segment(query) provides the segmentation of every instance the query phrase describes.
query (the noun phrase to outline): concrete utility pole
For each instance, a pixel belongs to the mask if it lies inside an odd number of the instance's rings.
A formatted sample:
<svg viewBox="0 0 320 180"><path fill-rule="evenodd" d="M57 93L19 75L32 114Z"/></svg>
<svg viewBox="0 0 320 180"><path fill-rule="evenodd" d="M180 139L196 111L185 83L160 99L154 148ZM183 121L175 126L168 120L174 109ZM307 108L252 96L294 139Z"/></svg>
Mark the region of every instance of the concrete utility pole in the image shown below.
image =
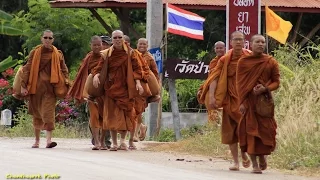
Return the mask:
<svg viewBox="0 0 320 180"><path fill-rule="evenodd" d="M172 112L173 126L174 124L175 139L176 141L180 139L181 139L180 126L180 117L179 113L178 100L176 90L175 79L172 79L168 78L169 93L171 105Z"/></svg>
<svg viewBox="0 0 320 180"><path fill-rule="evenodd" d="M147 27L146 34L149 45L149 49L160 47L163 34L163 4L162 0L147 0L147 12L146 16L147 24L146 22ZM158 110L159 103L149 103L147 110L146 108L145 118L145 122L148 127L147 136L149 137L153 137L156 129L157 124Z"/></svg>

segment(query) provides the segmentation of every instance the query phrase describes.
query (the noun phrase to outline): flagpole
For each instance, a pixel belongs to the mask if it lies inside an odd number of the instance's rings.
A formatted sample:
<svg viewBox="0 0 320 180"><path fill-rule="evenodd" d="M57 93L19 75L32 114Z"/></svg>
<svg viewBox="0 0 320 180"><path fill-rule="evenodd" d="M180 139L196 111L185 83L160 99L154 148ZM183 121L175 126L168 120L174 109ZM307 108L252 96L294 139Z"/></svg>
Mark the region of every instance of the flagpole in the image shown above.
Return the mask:
<svg viewBox="0 0 320 180"><path fill-rule="evenodd" d="M267 34L266 37L266 48L267 54L269 54L269 50L268 45L269 47L268 43L269 45L269 39Z"/></svg>
<svg viewBox="0 0 320 180"><path fill-rule="evenodd" d="M267 27L266 29L267 24L266 19L266 13L265 14L265 23L264 30L266 37L266 53L269 54L269 38L266 31ZM266 8L267 4L267 2L265 5ZM266 9L265 11L266 12Z"/></svg>
<svg viewBox="0 0 320 180"><path fill-rule="evenodd" d="M265 23L264 30L266 37L266 51L268 55L269 53L269 38L266 31L266 25ZM265 20L265 22L266 22L266 21Z"/></svg>

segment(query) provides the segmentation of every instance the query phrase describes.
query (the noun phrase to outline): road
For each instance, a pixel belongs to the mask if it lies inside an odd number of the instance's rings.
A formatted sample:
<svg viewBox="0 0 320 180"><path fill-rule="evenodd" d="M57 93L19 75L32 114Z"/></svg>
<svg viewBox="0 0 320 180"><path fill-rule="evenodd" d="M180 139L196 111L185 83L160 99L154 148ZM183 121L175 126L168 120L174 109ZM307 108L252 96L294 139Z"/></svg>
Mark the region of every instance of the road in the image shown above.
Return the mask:
<svg viewBox="0 0 320 180"><path fill-rule="evenodd" d="M30 148L33 142L32 138L6 138L2 137L0 140L0 180L4 180L19 175L32 176L45 179L76 180L125 180L129 179L144 180L240 180L315 180L320 178L310 178L286 175L272 170L268 170L262 175L251 174L249 169L241 169L241 171L235 172L228 171L229 162L219 159L210 160L206 158L193 156L160 152L153 152L141 150L145 143L137 143L138 150L134 151L119 151L115 152L107 151L91 151L90 139L54 139L59 145L53 149L48 149L44 148L45 144L40 144L40 149L34 149ZM185 161L177 161L178 157ZM45 143L45 138L40 140Z"/></svg>

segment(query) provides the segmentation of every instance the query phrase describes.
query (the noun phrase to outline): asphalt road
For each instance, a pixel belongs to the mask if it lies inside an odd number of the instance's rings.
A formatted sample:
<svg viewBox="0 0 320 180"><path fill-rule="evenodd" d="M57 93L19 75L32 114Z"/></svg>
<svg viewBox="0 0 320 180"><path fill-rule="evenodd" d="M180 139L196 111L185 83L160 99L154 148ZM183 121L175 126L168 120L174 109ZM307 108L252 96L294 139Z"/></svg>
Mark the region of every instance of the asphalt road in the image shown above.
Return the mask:
<svg viewBox="0 0 320 180"><path fill-rule="evenodd" d="M24 180L29 178L40 179L82 180L125 180L129 179L138 180L230 180L315 180L320 178L310 178L286 175L272 170L268 170L262 175L251 174L249 169L241 169L241 171L233 172L228 171L229 162L219 159L210 160L206 158L187 155L157 152L144 151L140 149L145 145L142 143L137 143L138 150L132 151L119 151L115 152L107 151L91 151L90 139L55 139L58 145L55 149L46 149L44 143L40 145L40 149L34 149L30 148L33 142L32 138L0 138L0 180L4 180L19 176L25 176ZM179 158L184 161L175 161ZM46 140L41 139L43 143Z"/></svg>

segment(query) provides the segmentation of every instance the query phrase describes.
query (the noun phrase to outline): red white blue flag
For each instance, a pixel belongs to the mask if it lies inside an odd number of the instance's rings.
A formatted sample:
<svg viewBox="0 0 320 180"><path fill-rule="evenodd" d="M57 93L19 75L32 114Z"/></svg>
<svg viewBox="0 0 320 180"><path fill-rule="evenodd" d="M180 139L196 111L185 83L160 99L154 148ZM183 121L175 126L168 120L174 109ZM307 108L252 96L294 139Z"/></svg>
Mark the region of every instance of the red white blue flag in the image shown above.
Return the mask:
<svg viewBox="0 0 320 180"><path fill-rule="evenodd" d="M203 40L203 23L206 19L192 12L184 10L170 4L167 4L167 30L170 34L171 33L195 39Z"/></svg>

